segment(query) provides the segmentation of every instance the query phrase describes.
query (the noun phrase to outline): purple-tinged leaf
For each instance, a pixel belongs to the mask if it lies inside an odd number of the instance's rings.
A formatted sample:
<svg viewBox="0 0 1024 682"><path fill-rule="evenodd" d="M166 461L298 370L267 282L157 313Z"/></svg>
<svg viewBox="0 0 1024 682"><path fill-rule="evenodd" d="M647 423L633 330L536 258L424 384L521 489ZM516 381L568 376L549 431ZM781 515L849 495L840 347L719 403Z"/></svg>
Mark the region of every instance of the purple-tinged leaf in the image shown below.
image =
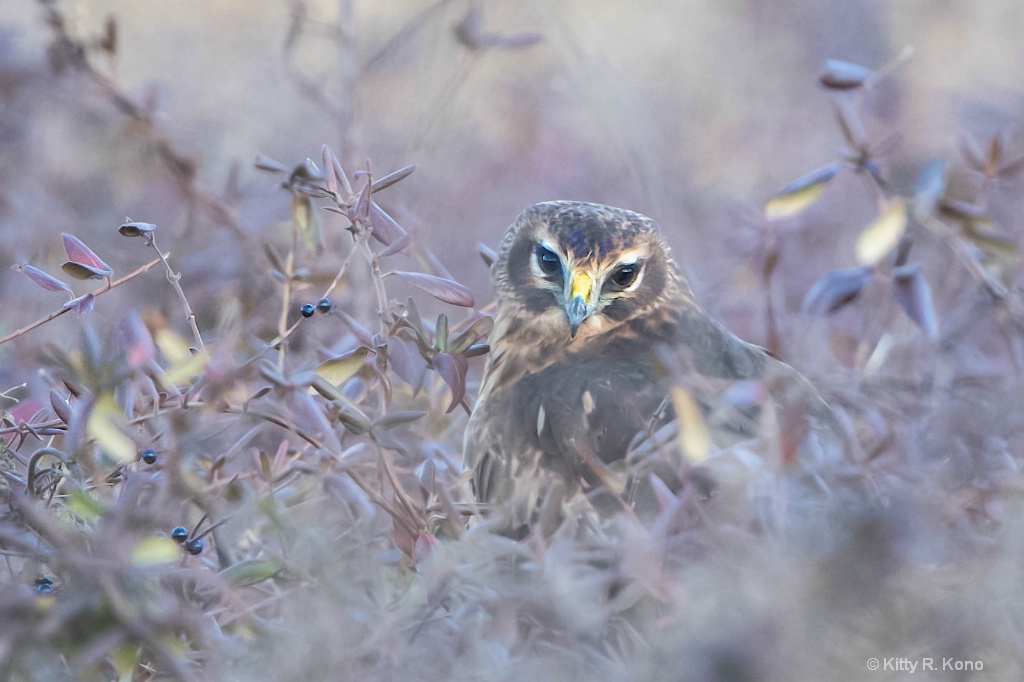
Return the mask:
<svg viewBox="0 0 1024 682"><path fill-rule="evenodd" d="M920 263L915 263L904 267L898 275L894 269L893 288L894 297L906 314L925 331L930 339L936 339L938 335L938 323L930 288L920 272Z"/></svg>
<svg viewBox="0 0 1024 682"><path fill-rule="evenodd" d="M539 43L543 41L543 35L538 33L517 33L508 35L494 35L490 36L493 45L497 47L516 48L528 47Z"/></svg>
<svg viewBox="0 0 1024 682"><path fill-rule="evenodd" d="M90 312L94 306L95 298L92 292L71 300L65 303L64 307L72 310L81 315Z"/></svg>
<svg viewBox="0 0 1024 682"><path fill-rule="evenodd" d="M941 212L945 215L960 220L965 220L972 221L985 219L987 213L985 207L971 202L952 199L946 199L941 201L940 208Z"/></svg>
<svg viewBox="0 0 1024 682"><path fill-rule="evenodd" d="M868 145L868 137L859 112L847 98L839 98L834 102L836 119L848 144L859 153L867 149Z"/></svg>
<svg viewBox="0 0 1024 682"><path fill-rule="evenodd" d="M1007 131L1004 130L999 133L995 134L990 141L987 158L987 162L986 167L988 175L993 176L997 174L998 170L1002 163L1004 152L1007 145Z"/></svg>
<svg viewBox="0 0 1024 682"><path fill-rule="evenodd" d="M365 183L358 195L353 205L348 208L346 214L353 223L362 221L365 225L369 218L369 214L370 202L369 198L370 194L370 185Z"/></svg>
<svg viewBox="0 0 1024 682"><path fill-rule="evenodd" d="M805 298L802 307L804 312L816 315L832 313L856 299L865 285L871 280L875 272L875 268L870 265L829 272L822 276L812 287Z"/></svg>
<svg viewBox="0 0 1024 682"><path fill-rule="evenodd" d="M406 231L378 205L371 200L369 207L369 219L373 237L386 246L391 246L407 235Z"/></svg>
<svg viewBox="0 0 1024 682"><path fill-rule="evenodd" d="M445 279L454 280L455 278L450 272L431 250L424 248L420 250L421 256L428 262L435 275Z"/></svg>
<svg viewBox="0 0 1024 682"><path fill-rule="evenodd" d="M112 15L107 15L104 25L104 32L97 45L104 51L111 55L116 55L118 48L118 29L116 17Z"/></svg>
<svg viewBox="0 0 1024 682"><path fill-rule="evenodd" d="M826 88L837 90L848 90L861 87L865 81L873 75L873 71L860 65L838 60L827 60L823 71L819 77L819 82Z"/></svg>
<svg viewBox="0 0 1024 682"><path fill-rule="evenodd" d="M260 170L277 173L283 173L288 172L288 168L279 162L269 157L262 154L257 154L255 161L255 167Z"/></svg>
<svg viewBox="0 0 1024 682"><path fill-rule="evenodd" d="M33 266L25 264L14 266L38 285L49 291L63 291L68 293L72 293L70 286L62 281L57 279Z"/></svg>
<svg viewBox="0 0 1024 682"><path fill-rule="evenodd" d="M348 313L341 309L335 308L335 312L345 323L360 342L362 345L373 348L374 342L373 334Z"/></svg>
<svg viewBox="0 0 1024 682"><path fill-rule="evenodd" d="M388 339L387 345L388 349L388 359L391 367L399 377L413 389L413 395L417 394L422 387L428 365L427 361L419 352L417 346L413 343L397 336L393 336Z"/></svg>
<svg viewBox="0 0 1024 682"><path fill-rule="evenodd" d="M470 308L474 306L475 301L471 291L463 285L451 280L420 273L397 271L392 271L385 274L385 276L396 276L437 299L453 305Z"/></svg>
<svg viewBox="0 0 1024 682"><path fill-rule="evenodd" d="M489 344L474 344L460 354L464 357L469 358L478 357L487 354L490 350Z"/></svg>
<svg viewBox="0 0 1024 682"><path fill-rule="evenodd" d="M412 238L410 234L405 234L392 244L384 249L378 254L378 258L384 258L401 252L412 243Z"/></svg>
<svg viewBox="0 0 1024 682"><path fill-rule="evenodd" d="M487 267L491 268L497 259L498 254L492 248L481 242L477 244L477 249L479 254Z"/></svg>
<svg viewBox="0 0 1024 682"><path fill-rule="evenodd" d="M331 191L338 195L341 200L347 202L354 194L346 174L339 160L331 148L327 145L323 145L322 150L322 161L328 187Z"/></svg>
<svg viewBox="0 0 1024 682"><path fill-rule="evenodd" d="M132 309L121 319L118 328L118 344L121 354L127 361L129 367L134 370L140 368L155 357L155 345L148 329L136 311Z"/></svg>
<svg viewBox="0 0 1024 682"><path fill-rule="evenodd" d="M959 146L960 152L967 164L977 171L984 172L986 166L985 155L977 141L971 134L965 132L960 136Z"/></svg>
<svg viewBox="0 0 1024 682"><path fill-rule="evenodd" d="M914 193L914 214L920 220L934 214L945 191L948 183L947 166L945 159L935 159L926 166L917 180Z"/></svg>
<svg viewBox="0 0 1024 682"><path fill-rule="evenodd" d="M263 246L264 253L267 258L275 270L283 273L286 269L284 262L272 245L265 243Z"/></svg>
<svg viewBox="0 0 1024 682"><path fill-rule="evenodd" d="M463 357L442 352L437 354L432 360L433 366L449 388L452 397L446 413L450 413L464 399L466 390L465 379L468 366L467 360Z"/></svg>
<svg viewBox="0 0 1024 682"><path fill-rule="evenodd" d="M89 270L97 273L99 277L105 277L110 275L114 272L105 262L78 238L66 233L62 234L65 249L70 262L84 266Z"/></svg>
<svg viewBox="0 0 1024 682"><path fill-rule="evenodd" d="M318 169L313 161L307 158L303 163L296 166L292 171L288 178L287 185L292 186L302 184L308 184L321 182L324 178L323 173Z"/></svg>
<svg viewBox="0 0 1024 682"><path fill-rule="evenodd" d="M386 430L410 423L419 419L428 414L426 411L390 411L374 423L374 428L378 428Z"/></svg>
<svg viewBox="0 0 1024 682"><path fill-rule="evenodd" d="M472 49L478 49L481 47L482 27L482 15L478 7L471 7L457 24L454 28L454 33L457 40L466 47Z"/></svg>
<svg viewBox="0 0 1024 682"><path fill-rule="evenodd" d="M781 190L766 204L764 209L765 215L769 220L784 218L798 214L810 206L820 197L828 183L835 177L842 168L842 164L836 162L815 170L787 185Z"/></svg>
<svg viewBox="0 0 1024 682"><path fill-rule="evenodd" d="M1006 178L1015 175L1024 169L1024 154L1022 154L1005 163L999 168L998 173L1000 176Z"/></svg>
<svg viewBox="0 0 1024 682"><path fill-rule="evenodd" d="M127 237L135 237L150 233L156 230L156 225L154 224L142 222L129 222L121 225L118 229L120 234Z"/></svg>
<svg viewBox="0 0 1024 682"><path fill-rule="evenodd" d="M540 42L544 39L540 34L532 33L505 34L483 32L482 16L478 8L471 8L454 28L455 38L464 46L472 50L497 47L502 48L520 48L530 46Z"/></svg>
<svg viewBox="0 0 1024 682"><path fill-rule="evenodd" d="M892 264L892 268L898 268L905 265L907 262L913 241L909 236L904 235L897 246L893 253Z"/></svg>
<svg viewBox="0 0 1024 682"><path fill-rule="evenodd" d="M63 422L69 426L74 416L74 412L67 401L60 394L56 389L51 388L49 393L50 403L55 415Z"/></svg>
<svg viewBox="0 0 1024 682"><path fill-rule="evenodd" d="M378 192L391 186L404 179L414 172L418 166L417 164L412 164L387 175L379 180L373 182L371 189L372 192Z"/></svg>

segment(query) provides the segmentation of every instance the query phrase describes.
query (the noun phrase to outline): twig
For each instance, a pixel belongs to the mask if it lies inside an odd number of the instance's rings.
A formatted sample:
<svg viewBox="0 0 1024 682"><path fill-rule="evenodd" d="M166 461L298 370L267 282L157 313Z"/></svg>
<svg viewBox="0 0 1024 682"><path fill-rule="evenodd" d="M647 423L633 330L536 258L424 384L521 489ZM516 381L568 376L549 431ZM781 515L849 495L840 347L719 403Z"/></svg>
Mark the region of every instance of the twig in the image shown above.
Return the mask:
<svg viewBox="0 0 1024 682"><path fill-rule="evenodd" d="M158 255L159 259L165 267L167 274L167 278L177 293L185 311L187 320L199 350L206 348L199 331L196 321L196 317L188 301L180 284L181 274L174 272L166 258L160 251L155 243L155 237L153 233L144 233L144 237L148 246L152 247Z"/></svg>
<svg viewBox="0 0 1024 682"><path fill-rule="evenodd" d="M64 307L47 316L0 339L0 345L20 336L70 311L70 307ZM105 287L93 292L93 296L97 297L149 270L160 262L162 258L157 258L129 274L117 280L108 283Z"/></svg>

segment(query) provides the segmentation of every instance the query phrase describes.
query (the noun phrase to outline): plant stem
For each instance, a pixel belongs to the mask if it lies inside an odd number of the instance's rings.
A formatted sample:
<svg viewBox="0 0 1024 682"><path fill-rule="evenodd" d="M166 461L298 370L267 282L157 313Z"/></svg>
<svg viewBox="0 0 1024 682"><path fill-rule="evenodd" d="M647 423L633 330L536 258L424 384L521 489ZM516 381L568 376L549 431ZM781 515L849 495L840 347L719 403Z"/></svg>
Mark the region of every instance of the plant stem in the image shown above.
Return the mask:
<svg viewBox="0 0 1024 682"><path fill-rule="evenodd" d="M190 305L180 284L181 275L174 272L165 256L160 251L155 242L155 236L151 233L147 233L146 238L148 243L157 253L167 272L167 279L171 283L177 294L185 311L187 320L194 337L198 349L203 350L205 346L196 322L196 317Z"/></svg>
<svg viewBox="0 0 1024 682"><path fill-rule="evenodd" d="M20 336L48 322L53 319L70 311L71 308L64 307L39 320L8 335L0 339L0 345ZM129 274L119 279L109 283L104 287L92 293L95 297L99 296L147 271L160 262L162 258L158 258L153 260Z"/></svg>

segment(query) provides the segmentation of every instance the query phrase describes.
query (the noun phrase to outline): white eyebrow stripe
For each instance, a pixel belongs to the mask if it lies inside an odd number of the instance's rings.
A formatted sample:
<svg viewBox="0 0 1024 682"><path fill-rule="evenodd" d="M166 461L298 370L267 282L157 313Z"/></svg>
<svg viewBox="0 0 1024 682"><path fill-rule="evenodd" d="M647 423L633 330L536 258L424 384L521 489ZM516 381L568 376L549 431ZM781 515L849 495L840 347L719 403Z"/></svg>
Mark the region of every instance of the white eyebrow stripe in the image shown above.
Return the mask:
<svg viewBox="0 0 1024 682"><path fill-rule="evenodd" d="M617 267L627 265L635 265L640 261L645 260L650 256L647 248L639 247L623 252L619 258L615 265Z"/></svg>

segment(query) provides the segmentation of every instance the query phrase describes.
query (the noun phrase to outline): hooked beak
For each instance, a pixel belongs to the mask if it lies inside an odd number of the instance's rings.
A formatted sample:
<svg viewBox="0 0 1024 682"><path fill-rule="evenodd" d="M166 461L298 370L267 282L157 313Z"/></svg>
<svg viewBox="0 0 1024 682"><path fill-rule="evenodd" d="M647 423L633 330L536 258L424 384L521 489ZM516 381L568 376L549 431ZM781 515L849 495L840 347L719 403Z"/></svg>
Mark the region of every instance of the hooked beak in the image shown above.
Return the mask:
<svg viewBox="0 0 1024 682"><path fill-rule="evenodd" d="M590 302L593 291L593 281L590 276L585 273L578 273L572 277L569 299L565 307L570 327L571 337L575 338L581 325L595 311L595 306Z"/></svg>

